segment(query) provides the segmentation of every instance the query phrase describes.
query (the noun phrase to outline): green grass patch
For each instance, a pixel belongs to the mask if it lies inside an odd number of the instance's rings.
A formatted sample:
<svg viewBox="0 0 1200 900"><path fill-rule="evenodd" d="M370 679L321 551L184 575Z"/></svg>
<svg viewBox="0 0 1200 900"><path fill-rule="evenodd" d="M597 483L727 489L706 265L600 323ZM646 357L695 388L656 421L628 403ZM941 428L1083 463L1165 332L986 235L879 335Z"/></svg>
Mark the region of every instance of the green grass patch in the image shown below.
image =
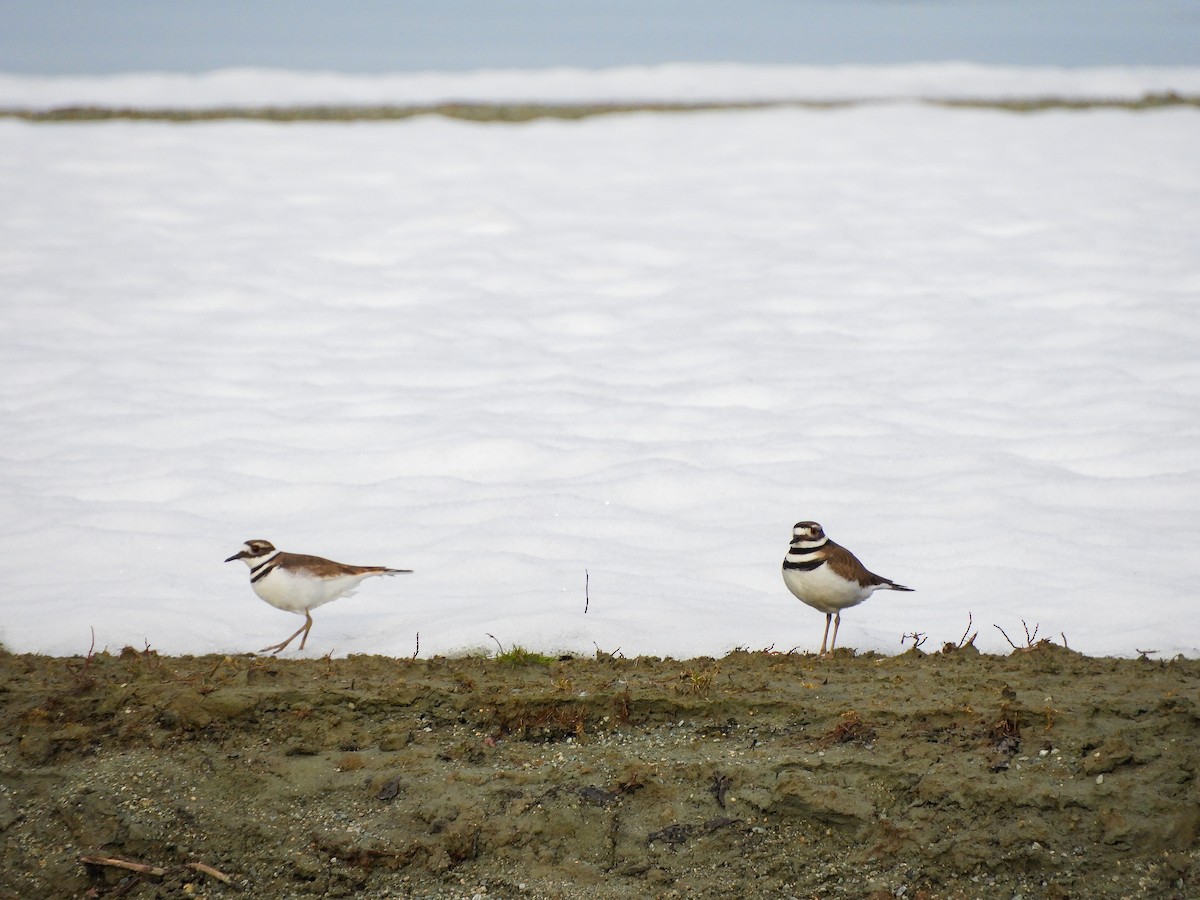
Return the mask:
<svg viewBox="0 0 1200 900"><path fill-rule="evenodd" d="M515 645L508 650L498 653L494 658L496 662L512 667L522 667L537 666L548 667L557 661L555 657L528 650L522 647Z"/></svg>

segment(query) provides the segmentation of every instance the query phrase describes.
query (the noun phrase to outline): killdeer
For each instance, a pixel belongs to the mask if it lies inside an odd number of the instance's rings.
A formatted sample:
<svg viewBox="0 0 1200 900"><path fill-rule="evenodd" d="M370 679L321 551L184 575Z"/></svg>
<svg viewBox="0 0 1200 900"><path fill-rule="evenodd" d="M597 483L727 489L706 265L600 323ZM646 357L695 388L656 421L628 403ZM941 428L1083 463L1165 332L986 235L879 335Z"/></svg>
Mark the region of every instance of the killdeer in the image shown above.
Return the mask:
<svg viewBox="0 0 1200 900"><path fill-rule="evenodd" d="M849 551L826 537L821 524L806 521L795 524L790 547L783 562L782 572L785 585L802 602L826 614L826 624L820 654L826 655L826 640L829 636L830 619L834 621L833 636L829 643L829 654L833 651L840 622L840 611L863 602L877 589L908 591L912 589L872 573Z"/></svg>
<svg viewBox="0 0 1200 900"><path fill-rule="evenodd" d="M249 566L251 587L259 597L274 607L305 616L305 624L280 644L270 646L258 651L280 653L298 636L304 634L298 649L303 650L313 623L310 611L318 606L353 592L360 582L371 576L409 573L413 571L382 567L345 565L320 557L281 552L266 540L251 540L246 542L241 550L224 561L242 560Z"/></svg>

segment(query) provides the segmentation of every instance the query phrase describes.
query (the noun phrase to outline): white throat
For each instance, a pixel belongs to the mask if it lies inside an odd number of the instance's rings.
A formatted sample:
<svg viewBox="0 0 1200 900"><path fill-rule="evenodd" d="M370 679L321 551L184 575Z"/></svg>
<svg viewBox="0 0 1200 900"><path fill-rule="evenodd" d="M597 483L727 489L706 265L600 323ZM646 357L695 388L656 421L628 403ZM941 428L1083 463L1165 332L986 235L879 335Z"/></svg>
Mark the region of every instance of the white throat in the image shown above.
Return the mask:
<svg viewBox="0 0 1200 900"><path fill-rule="evenodd" d="M273 550L254 557L245 557L241 560L252 570L266 563L279 554L279 550Z"/></svg>

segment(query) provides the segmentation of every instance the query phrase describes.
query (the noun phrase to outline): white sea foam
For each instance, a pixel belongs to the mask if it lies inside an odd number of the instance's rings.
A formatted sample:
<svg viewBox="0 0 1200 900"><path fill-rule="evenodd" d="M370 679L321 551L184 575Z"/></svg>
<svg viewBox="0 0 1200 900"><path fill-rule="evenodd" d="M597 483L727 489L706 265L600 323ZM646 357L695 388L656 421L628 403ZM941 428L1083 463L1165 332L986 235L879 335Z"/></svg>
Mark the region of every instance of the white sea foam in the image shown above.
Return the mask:
<svg viewBox="0 0 1200 900"><path fill-rule="evenodd" d="M318 611L306 654L378 652L431 654L515 644L539 649L685 655L721 653L735 646L815 649L823 621L789 595L778 572L794 521L814 518L872 568L917 590L876 596L843 616L844 645L896 652L906 631L926 632L933 644L959 638L972 612L982 648L1007 649L994 623L1022 641L1021 619L1087 653L1200 653L1193 611L1200 512L1199 142L1195 110L1054 112L1030 116L903 104L826 112L798 110L619 116L503 127L430 119L382 124L35 125L0 120L0 405L1 641L12 650L69 654L130 644L172 653L242 652L279 640L299 624L252 595L244 568L220 562L251 537L353 563L413 567L417 574L375 583Z"/></svg>

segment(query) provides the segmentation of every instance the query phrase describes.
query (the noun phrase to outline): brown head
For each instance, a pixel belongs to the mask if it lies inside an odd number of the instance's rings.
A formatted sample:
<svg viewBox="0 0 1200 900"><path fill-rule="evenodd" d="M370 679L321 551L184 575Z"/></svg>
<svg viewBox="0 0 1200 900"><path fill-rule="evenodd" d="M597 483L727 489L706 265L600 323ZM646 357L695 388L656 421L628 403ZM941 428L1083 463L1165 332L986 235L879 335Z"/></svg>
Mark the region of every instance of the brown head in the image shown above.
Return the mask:
<svg viewBox="0 0 1200 900"><path fill-rule="evenodd" d="M276 548L267 540L256 539L245 542L241 550L224 561L228 562L241 559L252 569L256 562L265 558L276 552Z"/></svg>
<svg viewBox="0 0 1200 900"><path fill-rule="evenodd" d="M802 543L808 544L817 543L825 540L825 534L821 525L812 521L803 521L795 524L791 544Z"/></svg>

